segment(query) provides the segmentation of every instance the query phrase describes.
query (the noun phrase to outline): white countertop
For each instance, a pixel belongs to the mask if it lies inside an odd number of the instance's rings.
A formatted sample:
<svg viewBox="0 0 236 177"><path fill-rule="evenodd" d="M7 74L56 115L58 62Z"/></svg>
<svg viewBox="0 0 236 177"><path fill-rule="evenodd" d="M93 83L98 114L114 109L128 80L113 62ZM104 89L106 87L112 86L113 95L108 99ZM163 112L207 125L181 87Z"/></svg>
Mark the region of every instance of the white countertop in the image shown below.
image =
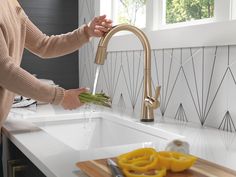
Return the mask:
<svg viewBox="0 0 236 177"><path fill-rule="evenodd" d="M41 106L21 109L12 109L12 110L6 123L4 124L3 131L6 135L47 177L74 177L81 173L75 165L76 162L85 160L89 157L94 159L115 156L133 149L145 146L145 143L139 143L128 145L123 145L98 149L94 149L79 151L65 144L47 133L36 126L33 122L39 122L59 120L66 115L71 119L79 119L87 115L87 109L82 108L72 111L66 111L61 109L60 107L48 105L39 105ZM190 153L202 158L229 168L236 170L236 146L235 133L225 132L216 129L203 127L190 123L185 123L166 118L157 117L154 123L140 123L135 114L131 112L118 110L100 109L97 108L93 113L88 113L93 117L98 117L100 116L109 118L113 117L119 121L125 121L136 122L137 126L142 126L147 129L156 129L170 133L170 137L174 134L184 137L186 141L190 144ZM159 150L164 150L166 143L160 143L158 144L152 144Z"/></svg>

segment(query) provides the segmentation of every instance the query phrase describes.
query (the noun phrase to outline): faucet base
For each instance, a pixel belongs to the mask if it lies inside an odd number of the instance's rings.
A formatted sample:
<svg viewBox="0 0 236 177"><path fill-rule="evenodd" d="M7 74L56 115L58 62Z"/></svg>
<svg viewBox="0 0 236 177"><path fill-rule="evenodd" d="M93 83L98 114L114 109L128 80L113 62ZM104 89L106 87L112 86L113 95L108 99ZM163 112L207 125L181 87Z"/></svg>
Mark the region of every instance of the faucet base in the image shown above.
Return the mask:
<svg viewBox="0 0 236 177"><path fill-rule="evenodd" d="M154 119L141 119L141 122L154 122Z"/></svg>

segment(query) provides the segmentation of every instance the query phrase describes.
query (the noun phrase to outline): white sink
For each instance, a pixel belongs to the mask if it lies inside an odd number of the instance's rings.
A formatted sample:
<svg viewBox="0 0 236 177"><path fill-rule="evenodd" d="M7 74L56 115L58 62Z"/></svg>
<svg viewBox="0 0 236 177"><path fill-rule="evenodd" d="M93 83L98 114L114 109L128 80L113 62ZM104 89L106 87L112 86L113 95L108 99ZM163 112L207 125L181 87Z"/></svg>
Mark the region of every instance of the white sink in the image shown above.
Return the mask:
<svg viewBox="0 0 236 177"><path fill-rule="evenodd" d="M131 144L139 143L144 142L153 142L162 141L166 142L176 138L181 138L180 136L173 134L161 131L157 129L151 130L149 132L149 127L141 123L129 121L121 119L120 120L112 118L97 117L89 118L83 118L71 120L65 120L46 122L41 122L35 123L38 127L53 137L67 145L76 150L84 150L115 146Z"/></svg>

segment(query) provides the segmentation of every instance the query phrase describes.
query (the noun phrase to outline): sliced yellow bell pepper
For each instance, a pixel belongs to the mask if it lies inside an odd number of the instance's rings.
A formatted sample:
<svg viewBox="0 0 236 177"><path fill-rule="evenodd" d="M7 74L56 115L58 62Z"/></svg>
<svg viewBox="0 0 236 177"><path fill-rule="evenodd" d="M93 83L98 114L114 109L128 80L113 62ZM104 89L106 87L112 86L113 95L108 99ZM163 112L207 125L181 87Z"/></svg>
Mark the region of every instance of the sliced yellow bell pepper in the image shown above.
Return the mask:
<svg viewBox="0 0 236 177"><path fill-rule="evenodd" d="M173 159L172 157L172 153L171 153L167 151L161 151L157 153L158 155L158 161L159 159L158 164L159 167L163 167L167 169L168 171L171 167L171 163Z"/></svg>
<svg viewBox="0 0 236 177"><path fill-rule="evenodd" d="M196 157L189 155L176 152L172 152L173 159L171 165L171 171L176 172L177 172L183 171L189 168L194 164L197 159Z"/></svg>
<svg viewBox="0 0 236 177"><path fill-rule="evenodd" d="M189 168L194 164L197 159L197 158L191 155L183 154L184 153L174 152L162 151L157 153L158 155L159 161L158 166L164 168L165 168L174 172L180 172L185 170Z"/></svg>
<svg viewBox="0 0 236 177"><path fill-rule="evenodd" d="M127 177L162 177L166 175L166 170L170 170L173 172L180 172L185 170L193 165L197 158L193 156L177 152L167 151L163 151L157 152L155 149L151 148L142 148L135 150L125 154L123 154L117 157L117 161L119 166Z"/></svg>
<svg viewBox="0 0 236 177"><path fill-rule="evenodd" d="M155 170L157 169L147 171L144 173L142 173L130 170L124 169L123 171L126 177L164 177L166 174L166 169L165 169Z"/></svg>
<svg viewBox="0 0 236 177"><path fill-rule="evenodd" d="M139 172L145 172L152 169L155 169L157 165L158 161L157 153L156 153L155 149L151 148L141 148L119 156L117 158L118 164L122 169L131 170Z"/></svg>

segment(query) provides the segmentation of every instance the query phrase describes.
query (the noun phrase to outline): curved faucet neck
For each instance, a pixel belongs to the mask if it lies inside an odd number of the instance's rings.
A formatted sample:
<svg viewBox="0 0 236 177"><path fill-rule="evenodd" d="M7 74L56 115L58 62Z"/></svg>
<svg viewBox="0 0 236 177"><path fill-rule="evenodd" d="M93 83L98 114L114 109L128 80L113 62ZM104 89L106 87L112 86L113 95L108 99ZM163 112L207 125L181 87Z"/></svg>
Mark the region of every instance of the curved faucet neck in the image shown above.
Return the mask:
<svg viewBox="0 0 236 177"><path fill-rule="evenodd" d="M146 36L143 31L134 26L126 24L122 24L120 25L115 26L102 38L101 38L99 43L96 55L95 63L101 65L103 65L107 56L107 49L108 43L113 35L120 31L129 31L136 35L138 37L142 44L144 51L144 85L143 104L143 108L141 121L153 121L154 119L154 112L152 107L146 105L145 103L145 99L149 97L152 97L151 78L151 50L149 42Z"/></svg>
<svg viewBox="0 0 236 177"><path fill-rule="evenodd" d="M144 50L144 54L148 56L146 56L145 57L145 68L149 69L150 67L150 62L146 61L149 60L151 60L146 57L148 57L150 58L151 54L151 48L148 40L146 36L143 31L136 27L128 24L121 24L111 28L111 29L107 34L106 32L105 36L100 39L96 56L95 63L98 64L103 65L105 61L107 54L107 47L110 40L115 34L121 31L127 31L131 32L136 35L141 42Z"/></svg>

